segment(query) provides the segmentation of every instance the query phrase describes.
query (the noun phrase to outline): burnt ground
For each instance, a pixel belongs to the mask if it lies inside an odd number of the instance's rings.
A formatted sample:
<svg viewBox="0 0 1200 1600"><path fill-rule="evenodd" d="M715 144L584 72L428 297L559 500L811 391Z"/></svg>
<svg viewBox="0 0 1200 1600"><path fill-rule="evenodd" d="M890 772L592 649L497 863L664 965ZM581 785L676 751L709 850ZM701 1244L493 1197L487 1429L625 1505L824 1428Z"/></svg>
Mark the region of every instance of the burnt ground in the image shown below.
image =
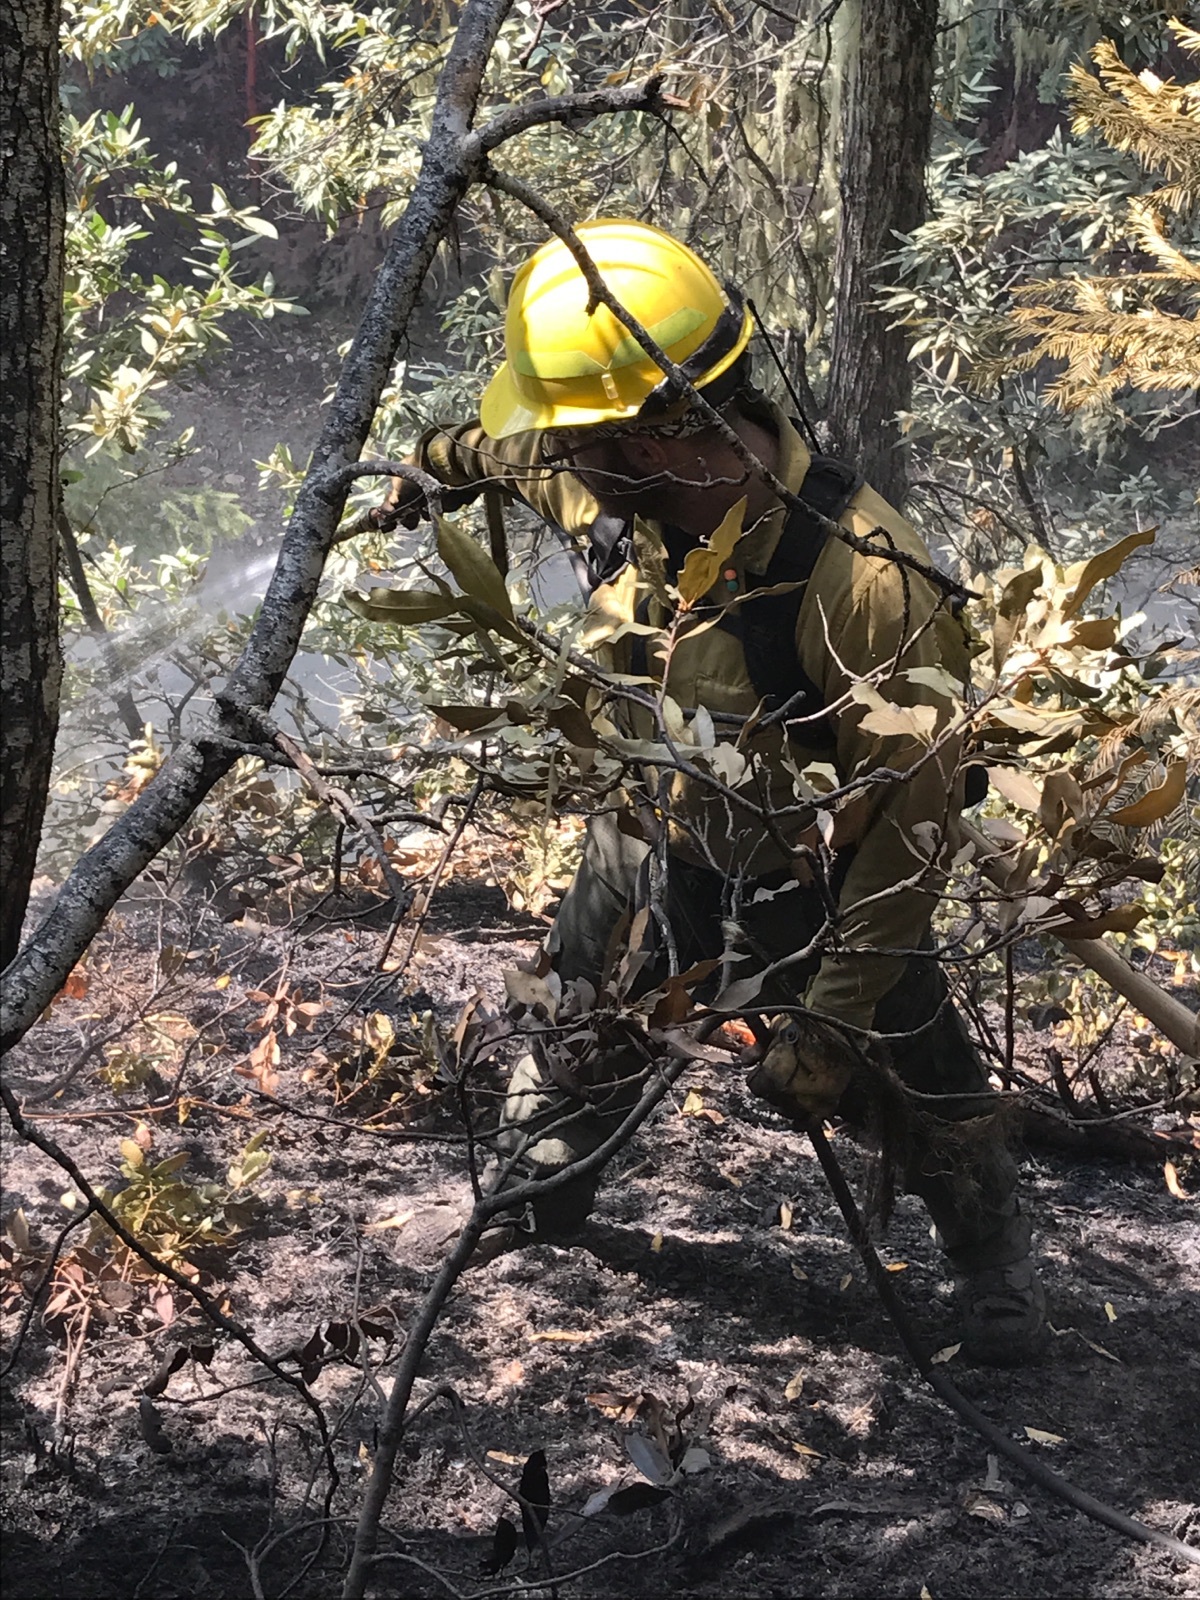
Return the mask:
<svg viewBox="0 0 1200 1600"><path fill-rule="evenodd" d="M443 888L409 972L365 1006L389 1017L398 1040L377 1083L355 1092L366 1058L353 1057L336 1098L323 1059L347 1050L329 1030L369 977L384 934L379 918L344 908L327 921L226 923L172 900L125 903L88 960L85 992L61 1000L10 1063L39 1129L60 1141L96 1183L119 1189L120 1140L140 1138L153 1162L187 1149L186 1178L219 1180L251 1134L266 1130L271 1162L231 1243L189 1252L205 1284L268 1352L320 1359L311 1387L336 1433L337 1488L327 1544L310 1567L325 1482L311 1416L226 1336L213 1340L183 1294L128 1272L115 1284L103 1243L73 1258L86 1226L64 1242L64 1258L82 1265L81 1298L35 1318L3 1382L4 1591L9 1600L151 1596L227 1600L255 1592L242 1548L256 1548L265 1595L336 1595L375 1442L376 1386L387 1389L402 1331L432 1280L443 1222L467 1188L452 1104L403 1050L427 1008L449 1024L474 993L501 994L503 968L531 955L538 928L481 882L457 877ZM587 1244L510 1253L462 1278L429 1345L416 1399L452 1385L462 1415L438 1398L410 1425L387 1511L375 1596L550 1593L523 1551L499 1578L481 1575L493 1527L531 1451L545 1450L552 1502L547 1543L565 1596L1130 1596L1166 1600L1200 1593L1197 1573L1088 1521L1027 1483L954 1418L911 1372L804 1142L745 1094L738 1069L700 1064L614 1167ZM1076 1483L1158 1527L1194 1539L1200 1532L1200 1236L1194 1206L1166 1192L1161 1166L1031 1152L1024 1163L1057 1334L1043 1363L1014 1371L973 1370L955 1355L945 1368L990 1417ZM6 1362L48 1245L65 1221L63 1176L41 1152L8 1140L4 1213L22 1209L30 1240L8 1248L10 1295L2 1323ZM955 1341L951 1293L920 1208L902 1197L882 1247L907 1306L934 1349ZM705 1455L665 1499L628 1514L579 1514L599 1489L642 1481L624 1441L638 1403L643 1431L658 1408ZM285 963L290 995L324 1008L282 1045L270 1103L237 1070L264 1034L249 1029ZM114 1046L155 1064L146 1082L118 1094L80 1046L146 1002L157 975L174 974L149 1010L160 1022L133 1028ZM211 1362L185 1359L140 1425L139 1394L173 1352L213 1344ZM853 1178L863 1179L864 1155L843 1135L834 1142ZM368 1358L347 1359L348 1329L358 1318ZM75 1076L50 1099L32 1098L73 1067ZM1193 1191L1200 1176L1182 1157L1178 1176ZM206 1024L198 1043L180 1018Z"/></svg>

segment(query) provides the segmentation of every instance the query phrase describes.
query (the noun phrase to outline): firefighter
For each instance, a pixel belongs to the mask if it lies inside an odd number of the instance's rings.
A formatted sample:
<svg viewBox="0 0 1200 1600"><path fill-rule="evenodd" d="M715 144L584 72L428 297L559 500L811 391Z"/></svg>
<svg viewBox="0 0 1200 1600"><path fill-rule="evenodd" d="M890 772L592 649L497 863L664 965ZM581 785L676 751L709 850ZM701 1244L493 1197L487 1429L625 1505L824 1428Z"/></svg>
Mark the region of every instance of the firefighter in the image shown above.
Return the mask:
<svg viewBox="0 0 1200 1600"><path fill-rule="evenodd" d="M965 635L941 588L920 574L931 561L914 529L847 465L821 456L805 426L752 387L748 350L752 317L691 249L643 222L607 218L580 225L578 235L611 292L721 417L740 449L653 360L606 305L589 308L588 284L568 248L555 239L516 273L505 314L505 360L483 393L478 420L426 433L412 461L442 483L448 510L488 491L527 505L566 537L586 566L605 665L664 688L684 716L713 729L723 790L679 769L652 779L658 826L667 828L666 863L619 804L590 820L581 865L559 908L547 946L559 977L599 987L618 925L657 894L663 931L642 973L642 989L724 949L730 920L759 967L812 951L778 969L759 997L764 1008L789 1004L881 1039L911 1110L883 1132L898 1143L905 1186L924 1200L955 1278L967 1353L986 1363L1020 1363L1043 1344L1044 1304L1013 1159L995 1129L986 1072L947 990L929 932L964 793L952 684L966 675ZM636 1096L645 1059L618 1037L600 1040L577 1094L542 1050L523 1059L512 1078L500 1135L528 1175L547 1174L598 1147ZM780 1018L751 1084L803 1117L865 1113L845 1052L806 1050L812 1031ZM733 516L741 529L695 614L710 625L677 631L666 662L655 641L671 623L672 589L687 557ZM575 1180L526 1221L528 1239L567 1238L590 1213L596 1182ZM863 784L828 820L798 804L797 773L829 788L884 769L902 776ZM413 482L395 478L378 525L413 524L423 508ZM780 814L776 826L738 806L738 786L749 758L768 778L748 790ZM621 731L635 740L656 736L649 712L633 706ZM790 509L745 459L747 451L804 504ZM830 533L833 522L882 552L866 555Z"/></svg>

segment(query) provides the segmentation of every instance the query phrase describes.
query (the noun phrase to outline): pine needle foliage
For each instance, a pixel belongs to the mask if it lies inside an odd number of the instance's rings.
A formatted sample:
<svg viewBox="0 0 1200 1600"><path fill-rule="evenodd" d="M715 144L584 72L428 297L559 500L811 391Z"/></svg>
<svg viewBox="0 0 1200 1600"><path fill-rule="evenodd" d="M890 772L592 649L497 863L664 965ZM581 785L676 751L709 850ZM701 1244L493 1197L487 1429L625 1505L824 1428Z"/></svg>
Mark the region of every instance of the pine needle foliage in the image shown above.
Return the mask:
<svg viewBox="0 0 1200 1600"><path fill-rule="evenodd" d="M1130 270L1041 281L1018 288L1005 325L1010 341L1025 346L996 367L1007 372L1031 370L1046 360L1064 364L1058 377L1045 389L1046 398L1066 413L1100 408L1124 390L1186 392L1200 387L1200 254L1195 247L1197 211L1200 207L1200 78L1186 83L1134 71L1122 61L1111 41L1103 40L1090 52L1097 73L1076 62L1068 74L1074 133L1095 133L1114 149L1133 156L1145 171L1165 179L1158 188L1128 201L1126 236L1136 263ZM1200 33L1173 19L1167 25L1185 53L1200 58Z"/></svg>

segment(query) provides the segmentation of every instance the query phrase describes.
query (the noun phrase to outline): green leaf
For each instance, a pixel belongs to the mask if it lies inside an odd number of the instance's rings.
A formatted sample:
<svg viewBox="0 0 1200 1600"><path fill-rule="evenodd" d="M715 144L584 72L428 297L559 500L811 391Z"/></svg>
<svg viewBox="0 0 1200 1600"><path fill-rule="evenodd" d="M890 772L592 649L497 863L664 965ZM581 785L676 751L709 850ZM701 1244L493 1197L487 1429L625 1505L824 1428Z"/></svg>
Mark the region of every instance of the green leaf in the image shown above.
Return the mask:
<svg viewBox="0 0 1200 1600"><path fill-rule="evenodd" d="M694 606L712 587L718 578L722 567L730 558L742 531L747 501L744 496L730 510L706 543L688 553L678 580L679 591L685 609Z"/></svg>
<svg viewBox="0 0 1200 1600"><path fill-rule="evenodd" d="M242 213L238 218L240 225L252 233L273 240L278 239L278 232L274 225L264 218L253 213Z"/></svg>
<svg viewBox="0 0 1200 1600"><path fill-rule="evenodd" d="M366 594L348 589L342 596L343 602L350 610L370 621L388 623L403 627L438 621L462 611L461 601L434 591L379 588L371 588Z"/></svg>
<svg viewBox="0 0 1200 1600"><path fill-rule="evenodd" d="M437 546L440 557L466 594L487 605L509 622L513 620L513 610L504 580L494 563L479 544L463 528L444 519L437 519Z"/></svg>
<svg viewBox="0 0 1200 1600"><path fill-rule="evenodd" d="M158 1163L151 1170L155 1178L171 1176L187 1165L190 1159L190 1151L184 1150L178 1152Z"/></svg>

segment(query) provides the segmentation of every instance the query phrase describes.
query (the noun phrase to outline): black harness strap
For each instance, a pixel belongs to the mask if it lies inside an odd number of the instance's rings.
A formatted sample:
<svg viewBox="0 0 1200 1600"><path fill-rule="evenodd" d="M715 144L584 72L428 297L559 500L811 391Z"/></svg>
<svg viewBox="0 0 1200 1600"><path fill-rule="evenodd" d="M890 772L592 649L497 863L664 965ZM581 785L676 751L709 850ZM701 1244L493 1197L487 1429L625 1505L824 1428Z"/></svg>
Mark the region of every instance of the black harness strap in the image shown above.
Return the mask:
<svg viewBox="0 0 1200 1600"><path fill-rule="evenodd" d="M830 750L836 741L835 728L824 712L824 697L800 665L796 645L796 627L807 584L828 536L820 518L837 521L865 481L853 468L830 457L813 456L800 491L803 504L789 511L778 544L764 573L746 575L753 591L791 585L783 594L756 594L724 612L716 625L741 642L748 676L768 712L792 701L795 718L805 719L795 735L807 747ZM673 576L693 541L669 524L662 529ZM631 671L638 676L649 676L645 637L637 634L631 641ZM649 598L638 609L636 621L649 621Z"/></svg>
<svg viewBox="0 0 1200 1600"><path fill-rule="evenodd" d="M849 466L830 457L814 456L799 493L804 504L789 511L779 542L764 574L756 575L755 589L792 585L784 593L755 595L739 606L725 612L717 626L739 638L743 648L748 676L769 713L792 701L794 716L805 719L795 736L804 744L816 748L832 748L837 735L830 719L824 715L824 695L799 664L796 642L796 629L806 587L829 534L818 517L837 522L865 480Z"/></svg>

